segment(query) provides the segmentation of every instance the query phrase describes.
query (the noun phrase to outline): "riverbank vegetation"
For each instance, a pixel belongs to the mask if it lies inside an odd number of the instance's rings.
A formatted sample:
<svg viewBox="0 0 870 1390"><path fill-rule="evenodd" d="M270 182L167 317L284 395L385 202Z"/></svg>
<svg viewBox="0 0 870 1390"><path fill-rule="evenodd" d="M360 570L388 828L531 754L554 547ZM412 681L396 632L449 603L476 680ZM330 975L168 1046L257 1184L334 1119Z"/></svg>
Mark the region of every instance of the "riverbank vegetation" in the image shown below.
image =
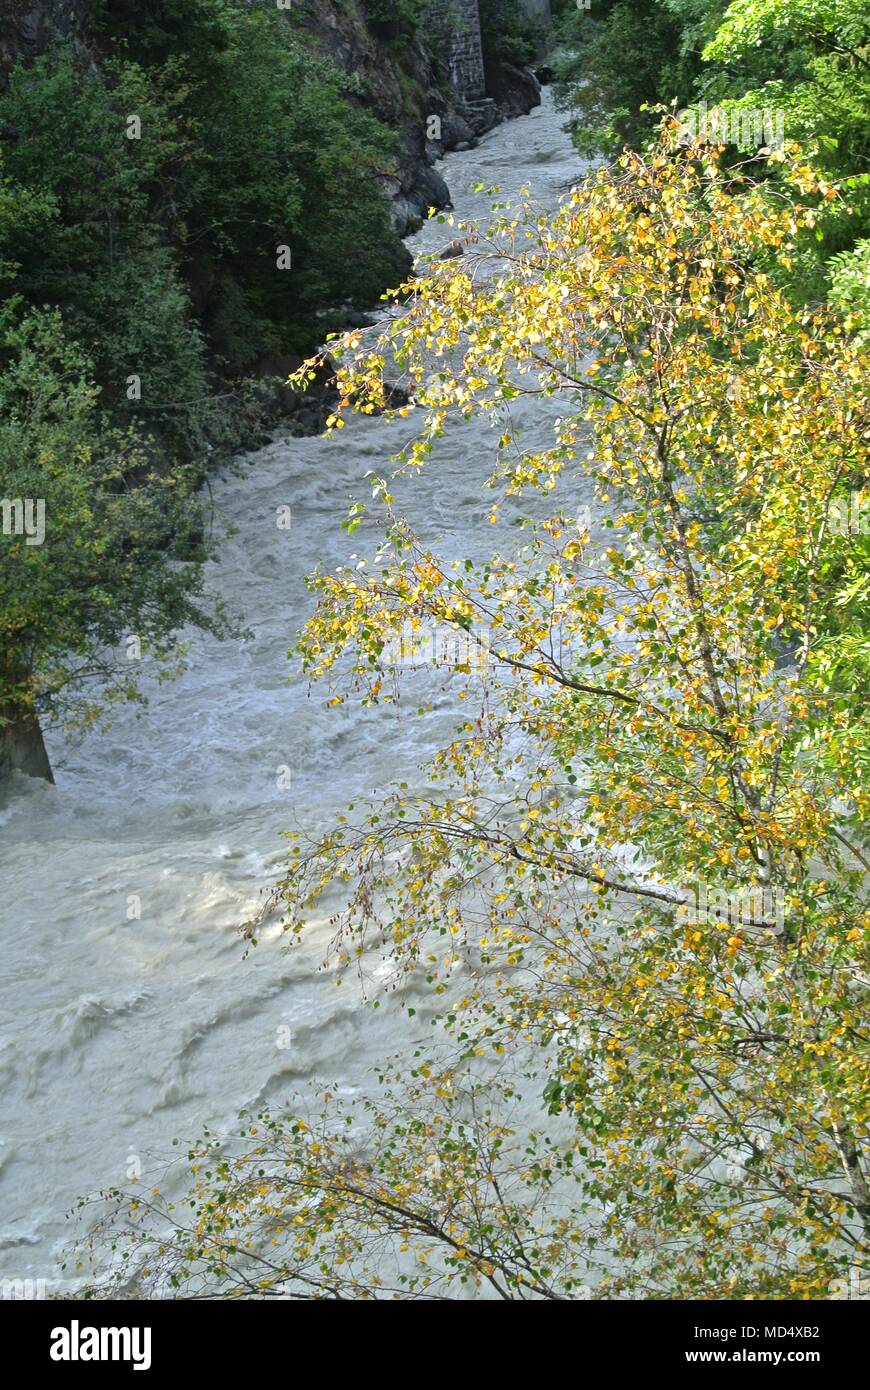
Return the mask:
<svg viewBox="0 0 870 1390"><path fill-rule="evenodd" d="M766 157L769 127L777 130L777 148L785 141L798 143L815 168L839 184L843 197L826 202L788 275L793 292L811 300L831 290L870 326L870 21L864 0L646 0L597 0L590 11L565 3L557 7L562 53L556 65L559 101L573 119L577 145L585 155L611 154L625 143L639 148L655 129L664 107L688 120L710 120L710 112L721 113L713 137L722 140L729 158ZM777 186L781 165L768 161L765 176Z"/></svg>
<svg viewBox="0 0 870 1390"><path fill-rule="evenodd" d="M870 1225L867 986L870 969L866 529L862 521L870 365L858 316L794 286L825 212L852 195L796 146L775 152L776 171L669 123L647 146L592 170L551 214L524 197L488 229L470 229L466 256L431 264L402 316L340 341L336 432L346 409L381 410L397 363L410 384L404 469L437 468L439 439L454 418L490 421L496 461L485 491L494 541L489 562L435 553L394 508L389 477L374 480L369 522L382 528L376 557L312 579L318 605L300 640L302 665L332 703L413 704L416 668L440 650L463 714L454 739L435 756L423 796L400 787L373 806L354 807L317 843L298 839L276 901L293 935L319 910L334 922L330 965L349 988L386 960L394 994L373 1006L403 1008L403 986L425 982L441 1015L405 1056L386 1062L368 1100L356 1107L329 1086L288 1113L249 1115L237 1136L209 1136L190 1149L191 1185L184 1196L120 1192L77 1258L125 1257L92 1291L318 1298L456 1298L466 1285L494 1298L831 1298L867 1260ZM512 411L531 394L553 405L552 440L526 449ZM502 503L529 500L523 546Z"/></svg>
<svg viewBox="0 0 870 1390"><path fill-rule="evenodd" d="M38 715L73 706L78 678L114 671L99 700L137 694L142 661L130 662L122 639L134 635L141 653L167 651L170 634L186 621L217 622L199 602L203 561L212 549L197 493L208 459L258 436L264 396L255 379L262 360L297 361L320 341L325 306L370 304L406 274L407 256L392 226L378 175L389 167L393 135L349 98L349 78L307 51L282 10L227 0L160 1L144 7L122 3L94 7L93 49L82 52L63 40L33 62L15 66L0 100L0 269L5 297L0 344L4 518L0 550L0 768L4 738L38 737ZM45 543L26 536L13 507L40 501L47 517ZM80 716L95 713L93 685Z"/></svg>

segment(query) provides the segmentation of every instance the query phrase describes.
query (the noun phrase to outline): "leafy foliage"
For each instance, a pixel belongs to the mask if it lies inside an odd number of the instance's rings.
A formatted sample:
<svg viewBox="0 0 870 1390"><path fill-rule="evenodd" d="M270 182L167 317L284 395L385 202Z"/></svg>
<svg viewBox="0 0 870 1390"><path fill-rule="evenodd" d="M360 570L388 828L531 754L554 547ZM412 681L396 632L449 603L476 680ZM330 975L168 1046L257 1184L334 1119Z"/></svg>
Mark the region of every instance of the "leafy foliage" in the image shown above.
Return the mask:
<svg viewBox="0 0 870 1390"><path fill-rule="evenodd" d="M76 717L90 719L108 698L137 698L137 665L116 649L132 633L167 671L176 654L170 634L188 622L220 630L223 616L200 605L202 563L209 551L202 539L204 517L192 489L196 478L182 470L157 474L136 434L111 428L100 409L88 359L66 335L57 309L23 313L15 301L5 307L0 325L0 466L6 498L38 500L44 508L44 538L32 545L23 533L0 536L0 707L7 716L70 708L77 687L98 677L108 684L97 701L77 705Z"/></svg>
<svg viewBox="0 0 870 1390"><path fill-rule="evenodd" d="M870 48L870 17L865 6L856 0L767 0L735 0L727 9L721 26L704 51L704 59L746 72L756 75L763 64L765 83L753 82L739 93L741 104L779 106L784 110L788 138L814 145L825 168L838 174L866 172L870 147L870 81L867 76L867 53ZM729 95L737 96L732 79Z"/></svg>
<svg viewBox="0 0 870 1390"><path fill-rule="evenodd" d="M657 0L610 0L595 7L595 15L569 7L560 21L559 31L563 47L556 64L557 94L561 105L573 113L576 144L583 154L589 156L618 149L625 143L636 144L652 133L657 117L648 108L663 100L686 106L694 94L694 80L700 67L697 46L684 37L679 17Z"/></svg>
<svg viewBox="0 0 870 1390"><path fill-rule="evenodd" d="M832 278L831 295L833 302L846 312L854 317L854 325L866 342L870 329L870 238L857 243L853 251L840 253L831 258L830 266Z"/></svg>
<svg viewBox="0 0 870 1390"><path fill-rule="evenodd" d="M819 166L830 174L866 177L870 142L870 88L867 75L869 29L866 6L857 0L691 0L622 0L599 9L600 20L568 15L562 22L564 39L573 49L562 63L563 100L593 124L577 132L584 149L593 152L626 140L636 144L653 131L656 103L684 108L701 99L730 111L770 109L783 112L787 138L810 147Z"/></svg>
<svg viewBox="0 0 870 1390"><path fill-rule="evenodd" d="M383 535L375 558L311 578L319 604L300 641L304 667L332 690L331 702L393 703L413 678L396 654L396 633L451 629L467 644L452 673L463 721L430 770L430 793L399 788L372 807L352 807L321 840L298 837L279 897L295 934L326 904L335 929L331 964L366 974L387 957L394 987L426 981L441 1012L441 1038L395 1065L365 1117L324 1102L316 1118L262 1116L224 1157L207 1142L193 1150L192 1222L162 1198L123 1194L108 1222L136 1271L131 1285L316 1297L443 1297L460 1277L505 1299L598 1297L827 1298L832 1280L866 1258L870 1231L870 1102L865 984L870 958L867 744L862 691L833 674L823 634L855 541L832 523L838 501L858 482L868 434L867 354L833 311L796 306L761 261L787 269L816 213L817 177L806 164L785 168L793 199L780 201L702 144L682 148L669 136L657 148L592 172L551 216L527 201L471 236L466 257L431 263L404 315L339 342L341 411L382 409L396 362L409 376L407 471L437 464L438 440L451 419L478 416L494 424L498 460L488 484L496 548L488 562L442 559L395 510L387 477L372 486ZM516 402L530 395L553 402L552 440L526 448L513 422ZM525 507L525 545L505 510Z"/></svg>
<svg viewBox="0 0 870 1390"><path fill-rule="evenodd" d="M425 0L363 0L363 9L368 19L376 28L395 34L403 30L414 33L425 8Z"/></svg>
<svg viewBox="0 0 870 1390"><path fill-rule="evenodd" d="M482 43L485 55L522 66L534 62L541 36L539 27L519 0L480 0L479 7Z"/></svg>
<svg viewBox="0 0 870 1390"><path fill-rule="evenodd" d="M388 168L390 137L373 119L344 99L345 78L305 54L279 14L226 1L186 16L190 50L166 54L152 27L136 38L137 61L126 55L130 40L123 7L104 34L108 53L99 71L83 72L61 51L15 72L0 111L7 132L7 169L12 178L54 200L57 224L48 246L37 237L10 250L21 265L18 289L30 298L68 305L72 330L99 344L106 361L96 367L109 383L112 363L138 355L142 375L160 371L199 396L187 290L178 288L178 276L196 288L208 348L242 371L266 350L311 345L318 310L326 303L371 302L405 267L404 253L391 227L376 175ZM142 122L142 138L125 139L127 116L133 112ZM278 268L276 250L285 244L294 255L292 271Z"/></svg>
<svg viewBox="0 0 870 1390"><path fill-rule="evenodd" d="M177 260L160 236L169 190L158 208L151 193L166 162L181 155L168 105L151 91L140 69L130 66L120 70L115 86L98 74L78 74L70 58L59 53L13 72L8 90L0 100L0 122L10 134L4 143L6 172L19 195L40 199L45 215L5 228L4 255L15 267L9 288L33 305L54 304L61 309L70 335L93 346L94 367L108 404L117 408L125 395L126 376L135 371L146 384L145 400L153 405L197 399L207 391L202 340L190 320L187 292L180 278ZM124 137L126 113L135 111L147 124L151 139L127 141Z"/></svg>

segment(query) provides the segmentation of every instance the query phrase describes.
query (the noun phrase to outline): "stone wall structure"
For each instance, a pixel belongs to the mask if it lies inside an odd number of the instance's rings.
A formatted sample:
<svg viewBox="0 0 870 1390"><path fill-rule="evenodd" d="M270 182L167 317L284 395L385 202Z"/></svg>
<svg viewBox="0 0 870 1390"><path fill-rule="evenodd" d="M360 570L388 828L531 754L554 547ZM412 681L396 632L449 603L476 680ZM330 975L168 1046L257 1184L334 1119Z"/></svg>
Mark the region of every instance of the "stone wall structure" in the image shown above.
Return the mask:
<svg viewBox="0 0 870 1390"><path fill-rule="evenodd" d="M476 101L485 98L486 90L478 0L430 0L426 14L426 23L430 31L442 44L452 83L459 96L466 101Z"/></svg>

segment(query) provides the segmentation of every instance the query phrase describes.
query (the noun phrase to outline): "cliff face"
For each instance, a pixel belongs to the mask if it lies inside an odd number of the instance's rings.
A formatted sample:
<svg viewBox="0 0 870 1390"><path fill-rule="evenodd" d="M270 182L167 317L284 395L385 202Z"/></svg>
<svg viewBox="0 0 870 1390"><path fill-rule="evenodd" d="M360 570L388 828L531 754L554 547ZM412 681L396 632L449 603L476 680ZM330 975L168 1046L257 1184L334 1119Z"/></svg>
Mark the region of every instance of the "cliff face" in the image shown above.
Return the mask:
<svg viewBox="0 0 870 1390"><path fill-rule="evenodd" d="M321 0L315 5L299 5L294 12L294 24L307 33L314 47L352 77L352 97L398 134L395 171L384 175L384 189L390 198L397 230L403 235L418 226L430 206L444 207L450 202L447 187L431 166L436 156L460 142L474 140L474 130L462 114L448 84L439 79L431 56L421 39L368 21L362 0ZM427 131L440 131L442 141L427 142Z"/></svg>
<svg viewBox="0 0 870 1390"><path fill-rule="evenodd" d="M432 165L447 150L474 143L479 135L504 117L528 112L540 99L534 77L482 53L476 0L432 0L417 33L412 34L397 21L372 18L382 10L362 0L295 0L286 12L287 22L317 49L352 77L353 98L398 134L395 169L383 174L397 229L402 236L417 228L430 206L448 207L451 195ZM0 0L0 91L5 87L8 72L20 57L29 62L58 38L75 49L84 63L98 63L91 0ZM141 0L142 21L162 9L161 0Z"/></svg>
<svg viewBox="0 0 870 1390"><path fill-rule="evenodd" d="M418 33L412 37L395 21L374 22L364 0L317 0L316 4L303 3L294 7L295 22L309 34L316 48L354 77L357 100L399 135L396 173L383 181L392 202L394 220L401 236L417 228L431 206L449 206L449 190L432 166L447 150L474 144L479 136L505 116L526 113L539 103L540 92L533 76L497 61L487 62L482 52L476 0L430 0Z"/></svg>

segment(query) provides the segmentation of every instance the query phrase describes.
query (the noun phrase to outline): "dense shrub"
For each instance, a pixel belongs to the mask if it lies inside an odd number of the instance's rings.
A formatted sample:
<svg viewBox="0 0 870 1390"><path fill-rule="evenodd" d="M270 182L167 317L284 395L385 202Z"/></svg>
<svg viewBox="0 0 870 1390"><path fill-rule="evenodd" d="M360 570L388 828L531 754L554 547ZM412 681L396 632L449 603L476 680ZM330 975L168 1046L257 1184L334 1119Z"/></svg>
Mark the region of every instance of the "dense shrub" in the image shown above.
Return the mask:
<svg viewBox="0 0 870 1390"><path fill-rule="evenodd" d="M138 673L145 668L114 649L133 633L141 649L164 663L173 657L172 632L189 622L222 630L222 618L202 605L203 517L194 495L195 473L190 467L155 472L146 444L134 433L113 427L101 408L88 357L67 335L57 309L29 310L14 298L0 312L0 471L7 508L30 501L32 531L5 526L0 545L0 736L7 717L34 718L48 709L70 711L84 681L103 680L77 708L78 718L91 718L109 697L136 698Z"/></svg>
<svg viewBox="0 0 870 1390"><path fill-rule="evenodd" d="M344 76L301 49L282 13L222 0L213 5L149 4L142 25L138 7L101 5L96 18L104 51L99 67L84 69L60 49L14 71L0 107L7 176L39 201L40 213L13 228L0 228L2 261L17 264L12 288L29 302L60 306L68 331L86 345L108 404L125 411L129 375L142 378L142 412L171 432L180 405L200 401L207 392L206 365L246 373L266 351L310 348L320 330L316 311L341 302L371 303L405 271L405 253L392 228L378 178L390 165L391 136L376 120L346 101ZM291 269L279 267L279 248L286 246ZM131 116L141 124L129 139Z"/></svg>
<svg viewBox="0 0 870 1390"><path fill-rule="evenodd" d="M520 0L480 0L481 35L485 56L520 65L532 63L536 56L541 36L540 25L531 18Z"/></svg>

